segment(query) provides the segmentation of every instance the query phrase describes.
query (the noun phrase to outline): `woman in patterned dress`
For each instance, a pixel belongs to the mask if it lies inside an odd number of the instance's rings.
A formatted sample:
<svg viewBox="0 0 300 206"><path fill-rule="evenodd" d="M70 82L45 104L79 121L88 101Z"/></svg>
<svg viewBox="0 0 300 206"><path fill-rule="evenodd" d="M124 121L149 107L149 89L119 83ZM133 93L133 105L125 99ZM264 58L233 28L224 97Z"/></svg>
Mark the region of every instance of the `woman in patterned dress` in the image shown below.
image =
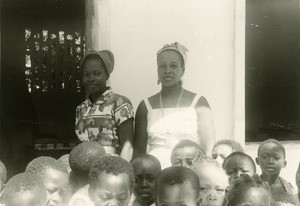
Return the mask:
<svg viewBox="0 0 300 206"><path fill-rule="evenodd" d="M150 153L159 159L163 168L170 166L170 155L172 150L177 143L184 139L189 139L200 144L205 148L206 154L210 154L214 141L214 134L212 116L210 107L205 97L194 93L187 90L182 87L182 77L185 71L185 67L187 58L186 53L187 49L176 42L176 43L166 45L157 52L157 60L158 84L161 84L162 88L160 92L150 97L145 99L139 104L136 115L135 132L135 141L134 150L136 154L143 153Z"/></svg>
<svg viewBox="0 0 300 206"><path fill-rule="evenodd" d="M101 144L105 149L108 154L118 154L125 159L129 161L131 160L133 152L132 142L133 136L133 122L134 116L133 111L133 107L129 99L113 92L111 88L107 84L108 79L114 68L114 56L112 52L108 50L104 50L100 51L90 51L86 53L82 61L81 67L83 82L87 95L87 99L77 107L76 112L75 132L81 141L95 141Z"/></svg>

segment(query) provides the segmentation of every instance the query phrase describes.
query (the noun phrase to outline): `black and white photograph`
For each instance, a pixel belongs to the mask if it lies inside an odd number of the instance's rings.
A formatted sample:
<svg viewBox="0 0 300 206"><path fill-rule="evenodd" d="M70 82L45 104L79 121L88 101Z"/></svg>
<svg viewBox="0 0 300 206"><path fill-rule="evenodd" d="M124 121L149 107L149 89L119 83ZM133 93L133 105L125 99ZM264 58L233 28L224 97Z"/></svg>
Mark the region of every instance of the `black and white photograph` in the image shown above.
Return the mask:
<svg viewBox="0 0 300 206"><path fill-rule="evenodd" d="M300 0L0 0L0 206L300 206Z"/></svg>

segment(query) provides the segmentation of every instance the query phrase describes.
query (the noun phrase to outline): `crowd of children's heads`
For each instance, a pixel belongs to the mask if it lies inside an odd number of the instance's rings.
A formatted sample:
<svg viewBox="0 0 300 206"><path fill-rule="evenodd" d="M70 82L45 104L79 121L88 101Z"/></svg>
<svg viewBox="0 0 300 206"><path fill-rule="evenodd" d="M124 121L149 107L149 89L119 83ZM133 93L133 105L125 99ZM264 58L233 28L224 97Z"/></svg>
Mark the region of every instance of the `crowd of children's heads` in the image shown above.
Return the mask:
<svg viewBox="0 0 300 206"><path fill-rule="evenodd" d="M239 144L231 140L222 140L216 143L210 158L200 145L189 140L180 141L173 149L170 163L171 167L162 169L160 162L157 158L149 154L141 154L134 157L130 163L120 157L107 155L101 145L96 142L84 142L75 147L69 155L65 155L57 160L51 157L42 156L34 159L28 163L25 172L13 176L6 184L6 168L0 161L0 186L5 185L0 196L0 205L11 206L95 206L169 206L173 205L202 206L291 206L299 205L299 200L290 183L285 180L280 176L280 170L286 166L286 154L284 146L276 140L270 139L260 144L255 161L247 154L243 150ZM300 187L300 162L296 177L297 186ZM260 166L262 172L260 176L256 173L256 164Z"/></svg>

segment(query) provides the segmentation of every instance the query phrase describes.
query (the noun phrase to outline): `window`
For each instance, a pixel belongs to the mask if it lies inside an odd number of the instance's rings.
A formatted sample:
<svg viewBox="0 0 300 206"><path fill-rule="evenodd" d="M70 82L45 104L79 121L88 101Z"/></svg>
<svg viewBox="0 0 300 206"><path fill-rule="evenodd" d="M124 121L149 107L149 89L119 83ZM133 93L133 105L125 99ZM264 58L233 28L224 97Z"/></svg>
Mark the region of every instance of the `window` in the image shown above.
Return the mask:
<svg viewBox="0 0 300 206"><path fill-rule="evenodd" d="M30 27L25 30L25 76L28 89L29 92L47 92L51 91L53 92L58 91L65 92L72 91L81 92L81 87L80 64L84 51L84 36L79 32L52 31L46 30L32 30Z"/></svg>
<svg viewBox="0 0 300 206"><path fill-rule="evenodd" d="M246 141L251 142L258 141L262 141L269 138L273 138L284 141L291 140L300 140L300 42L300 8L299 1L293 0L286 0L282 1L276 0L266 0L262 1L256 0L246 0L246 7L246 88Z"/></svg>

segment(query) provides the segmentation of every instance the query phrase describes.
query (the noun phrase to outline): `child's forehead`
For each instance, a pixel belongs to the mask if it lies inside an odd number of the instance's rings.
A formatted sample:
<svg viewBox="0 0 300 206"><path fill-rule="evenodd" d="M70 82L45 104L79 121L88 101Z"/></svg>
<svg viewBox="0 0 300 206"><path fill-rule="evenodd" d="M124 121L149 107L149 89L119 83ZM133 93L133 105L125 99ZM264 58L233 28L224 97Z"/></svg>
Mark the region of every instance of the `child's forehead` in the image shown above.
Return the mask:
<svg viewBox="0 0 300 206"><path fill-rule="evenodd" d="M228 183L228 178L225 172L222 168L219 168L211 166L206 166L202 168L197 172L197 173L199 177L200 181L200 183L204 181L205 182L209 183L209 182L214 184L215 183L221 184L226 184L227 181Z"/></svg>
<svg viewBox="0 0 300 206"><path fill-rule="evenodd" d="M160 184L160 186L159 190L162 191L174 191L178 190L181 191L185 188L186 189L188 188L189 191L194 191L194 187L193 189L191 181L187 180L186 181L179 183L169 184L171 183L164 183Z"/></svg>
<svg viewBox="0 0 300 206"><path fill-rule="evenodd" d="M281 146L276 143L272 142L266 142L268 143L264 143L260 148L260 153L267 152L277 152L284 153L284 152Z"/></svg>
<svg viewBox="0 0 300 206"><path fill-rule="evenodd" d="M236 155L238 156L233 156L229 161L228 163L234 164L247 163L252 163L251 159L249 157L240 155Z"/></svg>
<svg viewBox="0 0 300 206"><path fill-rule="evenodd" d="M132 161L132 165L135 171L138 170L143 170L147 171L156 170L160 168L159 162L155 162L154 160L147 158L141 158L139 159L138 159L133 162Z"/></svg>

